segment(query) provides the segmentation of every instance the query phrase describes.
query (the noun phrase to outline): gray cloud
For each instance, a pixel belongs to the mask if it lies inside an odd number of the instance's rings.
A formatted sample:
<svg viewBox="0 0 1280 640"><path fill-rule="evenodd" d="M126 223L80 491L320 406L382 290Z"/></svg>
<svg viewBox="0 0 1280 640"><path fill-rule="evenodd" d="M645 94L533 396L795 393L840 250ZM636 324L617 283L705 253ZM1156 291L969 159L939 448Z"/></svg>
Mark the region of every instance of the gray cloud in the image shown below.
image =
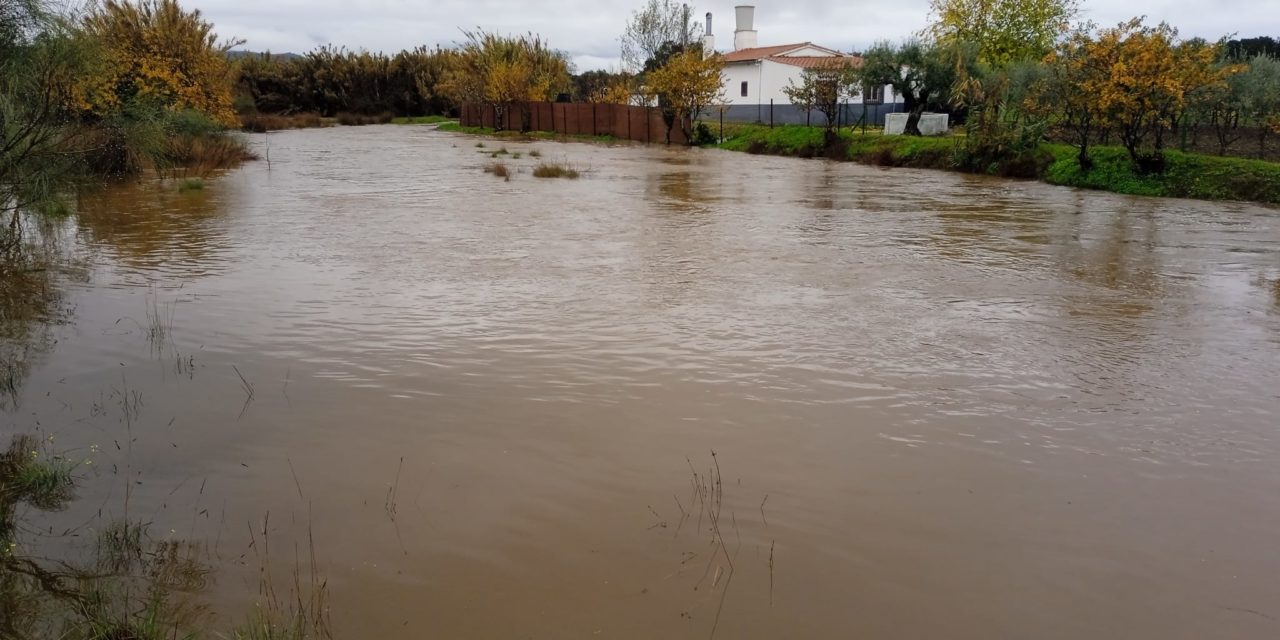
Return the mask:
<svg viewBox="0 0 1280 640"><path fill-rule="evenodd" d="M554 3L537 3L512 0L434 0L426 3L401 0L203 0L186 4L200 9L216 26L220 36L245 39L245 49L302 52L326 44L392 52L420 45L450 45L463 39L462 29L481 28L505 33L536 32L548 40L551 46L568 52L580 70L617 66L618 38L626 19L642 0L565 0ZM927 22L928 0L864 0L854 3L831 0L757 0L756 26L761 45L809 41L844 50L862 49L880 39L901 40L921 30ZM1181 29L1183 35L1215 39L1227 34L1280 36L1280 14L1273 0L1245 0L1232 3L1229 12L1210 3L1181 0L1134 0L1123 4L1097 1L1085 2L1083 17L1106 26L1136 15L1146 15L1151 22L1165 21ZM719 49L732 46L733 2L691 3L697 18L711 10Z"/></svg>

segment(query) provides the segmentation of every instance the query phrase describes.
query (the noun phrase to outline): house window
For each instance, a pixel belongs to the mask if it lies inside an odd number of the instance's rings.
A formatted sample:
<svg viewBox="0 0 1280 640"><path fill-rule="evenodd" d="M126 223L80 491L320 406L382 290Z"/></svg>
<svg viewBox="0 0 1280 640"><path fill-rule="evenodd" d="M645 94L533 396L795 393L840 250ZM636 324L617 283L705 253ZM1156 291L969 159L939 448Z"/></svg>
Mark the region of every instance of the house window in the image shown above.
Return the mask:
<svg viewBox="0 0 1280 640"><path fill-rule="evenodd" d="M740 89L741 97L748 97L748 81L742 81Z"/></svg>
<svg viewBox="0 0 1280 640"><path fill-rule="evenodd" d="M882 104L884 101L884 86L882 85L865 88L863 92L863 102L869 104Z"/></svg>

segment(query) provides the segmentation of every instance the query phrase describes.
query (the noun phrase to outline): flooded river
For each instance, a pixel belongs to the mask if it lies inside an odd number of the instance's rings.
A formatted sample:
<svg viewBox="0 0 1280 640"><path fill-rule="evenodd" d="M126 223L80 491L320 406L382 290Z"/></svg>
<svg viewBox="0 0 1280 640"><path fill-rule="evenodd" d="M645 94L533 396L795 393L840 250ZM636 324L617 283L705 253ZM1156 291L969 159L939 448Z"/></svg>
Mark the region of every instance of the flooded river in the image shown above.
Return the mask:
<svg viewBox="0 0 1280 640"><path fill-rule="evenodd" d="M287 575L312 540L342 638L709 638L824 638L1280 638L1280 211L1247 205L1135 198L968 176L697 150L484 140L414 126L283 132L253 139L263 160L184 193L152 184L89 196L62 234L83 265L61 285L64 322L44 333L0 429L54 434L60 446L97 453L81 501L114 513L127 507L161 534L210 540L219 572L207 595L225 612L250 607L258 587L252 530L270 532L272 569ZM499 146L521 155L508 182L482 172ZM569 162L584 173L578 181L533 178L538 161Z"/></svg>

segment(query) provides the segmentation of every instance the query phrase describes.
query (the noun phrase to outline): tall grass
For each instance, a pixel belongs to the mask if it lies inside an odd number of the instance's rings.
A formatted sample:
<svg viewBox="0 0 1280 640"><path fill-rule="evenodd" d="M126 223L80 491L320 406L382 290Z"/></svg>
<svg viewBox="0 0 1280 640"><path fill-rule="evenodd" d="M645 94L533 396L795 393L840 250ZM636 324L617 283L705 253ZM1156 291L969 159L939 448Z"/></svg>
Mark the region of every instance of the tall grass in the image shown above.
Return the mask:
<svg viewBox="0 0 1280 640"><path fill-rule="evenodd" d="M308 113L289 115L267 114L256 113L240 115L242 130L250 132L263 133L270 131L309 128L319 128L333 126L334 120L326 119L315 113Z"/></svg>
<svg viewBox="0 0 1280 640"><path fill-rule="evenodd" d="M28 556L18 534L32 530L19 519L29 512L23 505L46 511L64 509L72 502L81 462L46 452L39 440L29 435L14 436L8 450L0 454L0 637L33 640L45 638L64 640L160 640L226 637L247 640L325 640L332 637L329 615L327 582L318 575L314 538L308 529L306 571L303 559L298 557L287 585L272 579L268 517L254 534L253 548L260 564L259 607L228 635L211 634L209 609L198 596L213 580L206 547L199 543L168 537L153 537L147 522L113 519L102 524L87 560L73 561Z"/></svg>
<svg viewBox="0 0 1280 640"><path fill-rule="evenodd" d="M511 172L507 165L501 162L493 162L484 168L485 173L488 173L497 177L503 178L509 182L511 173Z"/></svg>
<svg viewBox="0 0 1280 640"><path fill-rule="evenodd" d="M580 177L580 172L571 166L554 163L543 162L537 165L532 172L534 176L540 178L557 178L576 179Z"/></svg>
<svg viewBox="0 0 1280 640"><path fill-rule="evenodd" d="M393 118L393 113L388 112L372 115L349 113L344 112L336 115L337 123L344 126L361 126L379 124L386 124L391 122Z"/></svg>
<svg viewBox="0 0 1280 640"><path fill-rule="evenodd" d="M167 177L206 176L215 171L230 168L255 158L241 137L228 131L202 114L190 111L175 112L143 104L129 104L117 114L96 123L81 126L74 137L76 147L90 174L112 178L125 178L151 172Z"/></svg>
<svg viewBox="0 0 1280 640"><path fill-rule="evenodd" d="M217 171L234 167L246 161L258 158L250 152L242 139L238 136L227 133L213 135L177 135L168 140L168 160L171 165L160 173L175 177L192 175L202 177L207 176Z"/></svg>

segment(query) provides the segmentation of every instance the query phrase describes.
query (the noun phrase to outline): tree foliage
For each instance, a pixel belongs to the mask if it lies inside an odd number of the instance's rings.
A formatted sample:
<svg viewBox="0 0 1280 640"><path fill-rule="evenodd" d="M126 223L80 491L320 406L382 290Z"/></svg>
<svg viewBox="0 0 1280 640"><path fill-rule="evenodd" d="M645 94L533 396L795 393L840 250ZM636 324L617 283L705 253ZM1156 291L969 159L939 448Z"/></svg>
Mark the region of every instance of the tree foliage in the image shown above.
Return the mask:
<svg viewBox="0 0 1280 640"><path fill-rule="evenodd" d="M1101 71L1084 85L1084 90L1093 95L1103 119L1114 128L1137 168L1144 172L1161 173L1164 168L1164 151L1167 133L1177 128L1194 92L1224 84L1233 69L1214 66L1218 55L1217 48L1202 41L1179 41L1177 30L1163 23L1153 27L1144 25L1141 19L1135 18L1102 32L1085 44L1088 56Z"/></svg>
<svg viewBox="0 0 1280 640"><path fill-rule="evenodd" d="M54 201L62 190L74 183L79 176L76 150L74 114L69 110L74 84L85 72L86 55L68 24L36 3L23 0L0 0L0 80L0 258L6 257L16 246L21 230L18 220L19 211L42 208ZM0 269L11 261L0 259Z"/></svg>
<svg viewBox="0 0 1280 640"><path fill-rule="evenodd" d="M792 104L807 111L816 109L825 117L825 129L829 137L836 124L840 105L851 96L860 86L856 70L842 58L832 58L838 62L828 67L807 68L802 71L799 85L791 80L783 90Z"/></svg>
<svg viewBox="0 0 1280 640"><path fill-rule="evenodd" d="M679 123L687 141L692 141L692 121L710 106L723 101L722 77L723 59L717 55L703 57L702 51L698 48L675 55L662 67L646 75L645 84L646 95L657 101L664 112L664 119L667 123L666 140L669 145L674 124Z"/></svg>
<svg viewBox="0 0 1280 640"><path fill-rule="evenodd" d="M621 38L621 57L625 68L637 73L648 68L652 70L664 65L661 61L654 65L651 61L658 57L664 46L673 46L685 47L698 41L698 35L702 28L701 23L691 18L696 12L689 5L670 0L649 0L641 9L634 11L626 23Z"/></svg>
<svg viewBox="0 0 1280 640"><path fill-rule="evenodd" d="M1266 56L1272 58L1280 58L1280 39L1263 36L1259 37L1236 39L1231 39L1226 42L1223 52L1229 59L1242 62L1250 60L1258 56Z"/></svg>
<svg viewBox="0 0 1280 640"><path fill-rule="evenodd" d="M945 109L951 99L951 92L959 77L974 65L972 49L964 43L959 42L948 45L913 39L898 45L885 41L876 44L863 54L863 62L856 75L862 87L891 85L896 93L902 96L905 108L909 114L905 133L920 136L919 121L926 108Z"/></svg>
<svg viewBox="0 0 1280 640"><path fill-rule="evenodd" d="M1094 56L1092 32L1086 25L1074 31L1045 58L1045 77L1036 87L1031 109L1057 116L1058 125L1077 148L1077 160L1081 168L1087 170L1094 166L1089 153L1090 144L1108 127L1107 118L1096 93L1104 83L1110 72L1107 61Z"/></svg>
<svg viewBox="0 0 1280 640"><path fill-rule="evenodd" d="M458 53L458 62L448 73L441 89L459 103L480 102L494 104L498 119L496 129L510 128L505 117L512 105L522 102L552 100L560 93L569 91L571 84L568 61L564 53L552 49L538 36L531 34L513 37L480 31L466 33L467 39ZM528 123L520 123L521 128L527 128Z"/></svg>
<svg viewBox="0 0 1280 640"><path fill-rule="evenodd" d="M933 20L927 32L941 44L970 43L977 45L977 56L980 61L999 67L1021 60L1039 59L1049 52L1058 38L1068 30L1071 22L1079 12L1078 0L931 0L931 13Z"/></svg>
<svg viewBox="0 0 1280 640"><path fill-rule="evenodd" d="M442 114L454 110L453 101L440 90L447 75L458 60L458 53L451 49L420 47L391 55L324 46L299 57L285 58L267 53L245 56L238 60L238 111L276 114L312 112L325 116L333 116L340 113L414 115Z"/></svg>
<svg viewBox="0 0 1280 640"><path fill-rule="evenodd" d="M226 53L237 41L220 41L211 24L204 20L199 10L185 10L174 0L105 0L92 8L84 21L84 29L98 47L99 63L95 73L84 79L80 89L80 108L98 118L118 113L130 102L143 101L178 110L187 109L199 111L228 126L237 124L232 101L233 74Z"/></svg>

